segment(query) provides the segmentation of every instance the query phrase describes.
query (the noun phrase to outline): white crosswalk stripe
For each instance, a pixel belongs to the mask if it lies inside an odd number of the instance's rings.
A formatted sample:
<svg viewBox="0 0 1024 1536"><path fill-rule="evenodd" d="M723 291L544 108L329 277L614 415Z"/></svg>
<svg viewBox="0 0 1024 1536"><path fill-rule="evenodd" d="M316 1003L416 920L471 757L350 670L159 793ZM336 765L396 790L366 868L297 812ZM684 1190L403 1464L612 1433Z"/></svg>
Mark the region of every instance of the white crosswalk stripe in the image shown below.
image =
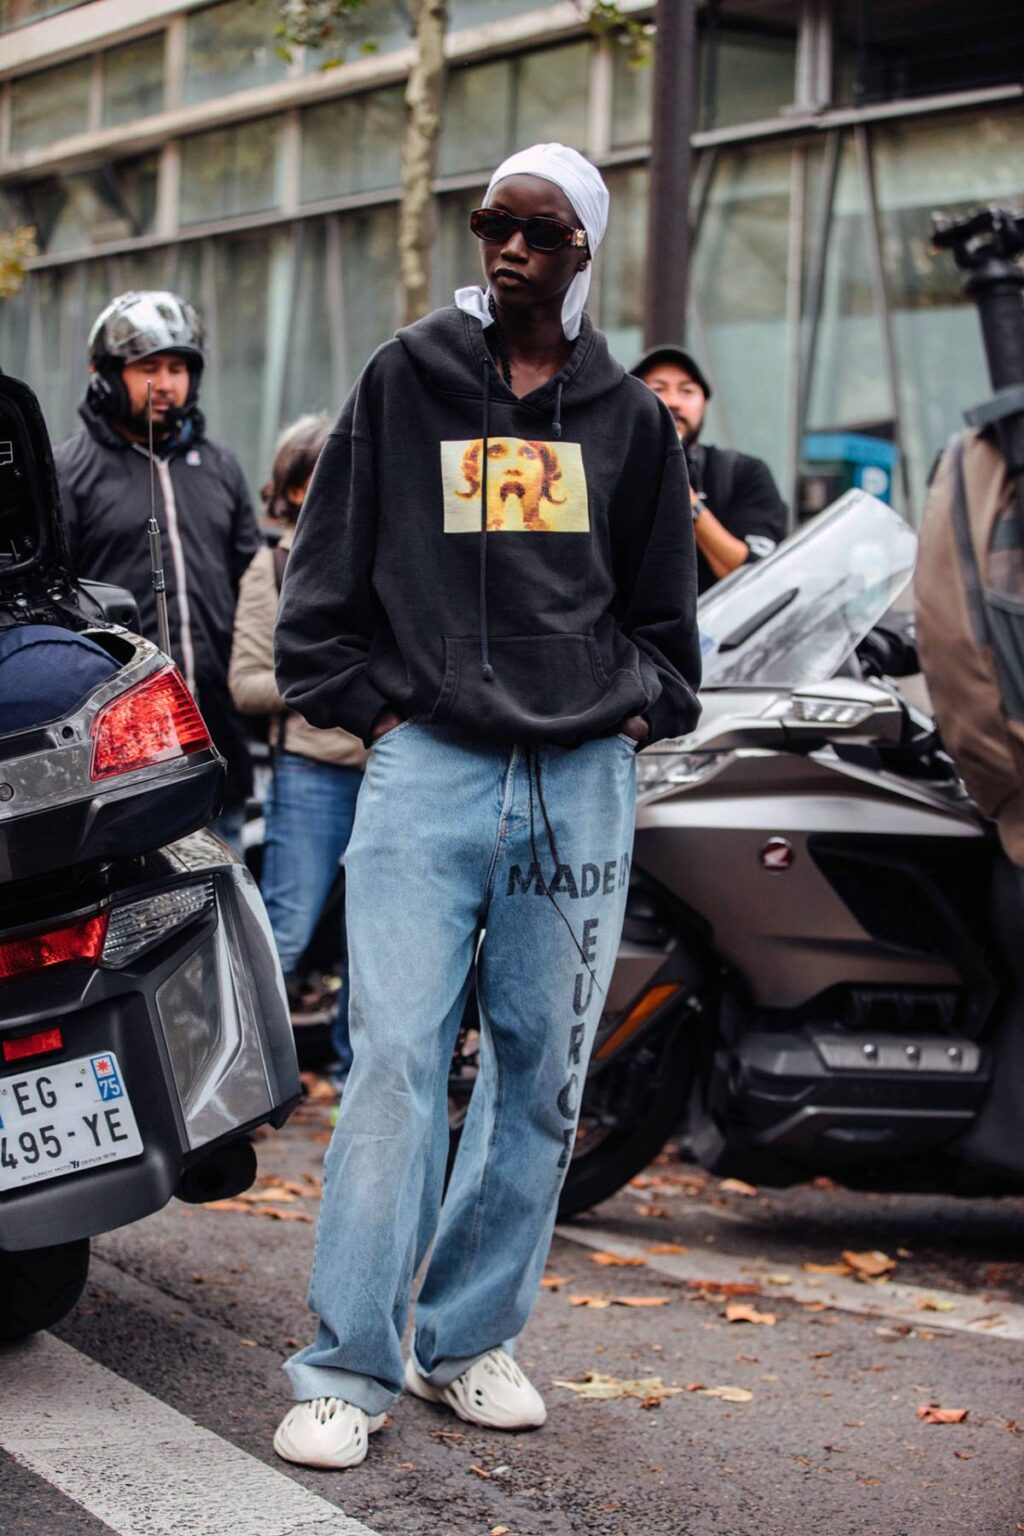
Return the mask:
<svg viewBox="0 0 1024 1536"><path fill-rule="evenodd" d="M17 1462L42 1477L121 1536L324 1536L380 1536L286 1476L252 1457L53 1336L40 1335L4 1353L0 1371L0 1444Z"/></svg>

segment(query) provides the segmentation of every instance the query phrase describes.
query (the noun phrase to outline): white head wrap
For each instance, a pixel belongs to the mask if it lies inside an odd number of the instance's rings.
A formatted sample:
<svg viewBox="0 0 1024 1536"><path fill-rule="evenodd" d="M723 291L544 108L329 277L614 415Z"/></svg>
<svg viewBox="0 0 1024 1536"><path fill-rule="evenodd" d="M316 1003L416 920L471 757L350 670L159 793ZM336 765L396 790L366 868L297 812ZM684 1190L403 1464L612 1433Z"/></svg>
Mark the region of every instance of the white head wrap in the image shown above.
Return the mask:
<svg viewBox="0 0 1024 1536"><path fill-rule="evenodd" d="M493 174L484 201L485 206L490 205L496 186L506 178L518 175L532 175L553 183L565 193L587 233L589 251L592 258L604 236L607 225L609 201L608 189L598 170L576 150L558 143L537 144L515 153L504 161ZM564 335L573 341L579 333L583 311L591 284L592 262L576 274L565 295L561 316ZM475 285L455 290L455 303L462 310L476 317L484 327L491 323L486 290Z"/></svg>

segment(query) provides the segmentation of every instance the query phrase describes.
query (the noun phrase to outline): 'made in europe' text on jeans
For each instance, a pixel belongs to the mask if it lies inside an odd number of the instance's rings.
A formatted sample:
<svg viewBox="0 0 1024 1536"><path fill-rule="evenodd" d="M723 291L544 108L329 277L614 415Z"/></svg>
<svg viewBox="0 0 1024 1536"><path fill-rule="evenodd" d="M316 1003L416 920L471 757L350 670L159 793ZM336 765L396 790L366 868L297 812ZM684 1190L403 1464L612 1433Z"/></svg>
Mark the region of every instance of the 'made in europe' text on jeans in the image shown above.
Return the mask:
<svg viewBox="0 0 1024 1536"><path fill-rule="evenodd" d="M309 1302L320 1320L316 1341L285 1364L296 1399L338 1396L372 1413L383 1412L400 1390L403 1366L400 1347L414 1274L433 1244L416 1309L414 1351L419 1370L437 1385L447 1384L492 1347L511 1344L529 1317L551 1238L559 1190L568 1166L589 1053L616 955L625 905L634 826L635 743L623 736L593 740L572 751L556 747L490 747L438 726L408 722L387 733L371 752L346 861L354 1063L328 1155ZM480 1068L450 1186L441 1205L448 1142L447 1073L481 931L476 977L481 1027Z"/></svg>

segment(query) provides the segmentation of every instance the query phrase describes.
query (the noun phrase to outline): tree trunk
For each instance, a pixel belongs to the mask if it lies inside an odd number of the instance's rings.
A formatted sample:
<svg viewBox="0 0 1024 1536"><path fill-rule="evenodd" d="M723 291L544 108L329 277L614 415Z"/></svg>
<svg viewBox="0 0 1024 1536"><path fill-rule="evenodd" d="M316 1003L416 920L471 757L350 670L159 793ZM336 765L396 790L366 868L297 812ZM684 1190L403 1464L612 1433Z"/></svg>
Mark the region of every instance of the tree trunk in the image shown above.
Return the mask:
<svg viewBox="0 0 1024 1536"><path fill-rule="evenodd" d="M681 342L685 339L690 225L689 196L697 53L697 0L658 0L655 16L653 102L649 189L648 241L644 309L644 347L666 342Z"/></svg>
<svg viewBox="0 0 1024 1536"><path fill-rule="evenodd" d="M406 113L402 155L402 193L398 238L403 324L409 324L428 312L430 305L430 255L435 232L436 210L433 188L442 118L445 70L444 47L447 18L444 0L414 0L416 55L406 88Z"/></svg>

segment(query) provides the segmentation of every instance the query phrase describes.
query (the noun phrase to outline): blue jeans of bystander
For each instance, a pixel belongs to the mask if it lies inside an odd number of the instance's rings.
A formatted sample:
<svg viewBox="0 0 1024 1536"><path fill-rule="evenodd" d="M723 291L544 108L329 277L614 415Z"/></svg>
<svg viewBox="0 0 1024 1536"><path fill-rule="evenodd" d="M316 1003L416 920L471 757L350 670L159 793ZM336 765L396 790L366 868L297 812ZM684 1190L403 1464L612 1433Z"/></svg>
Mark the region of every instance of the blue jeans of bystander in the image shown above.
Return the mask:
<svg viewBox="0 0 1024 1536"><path fill-rule="evenodd" d="M278 757L265 808L265 848L262 891L283 971L288 977L295 969L313 933L350 838L362 776L359 769L328 764L283 751ZM341 938L342 985L332 1028L332 1043L343 1071L351 1065L348 1019L349 988L343 918Z"/></svg>

